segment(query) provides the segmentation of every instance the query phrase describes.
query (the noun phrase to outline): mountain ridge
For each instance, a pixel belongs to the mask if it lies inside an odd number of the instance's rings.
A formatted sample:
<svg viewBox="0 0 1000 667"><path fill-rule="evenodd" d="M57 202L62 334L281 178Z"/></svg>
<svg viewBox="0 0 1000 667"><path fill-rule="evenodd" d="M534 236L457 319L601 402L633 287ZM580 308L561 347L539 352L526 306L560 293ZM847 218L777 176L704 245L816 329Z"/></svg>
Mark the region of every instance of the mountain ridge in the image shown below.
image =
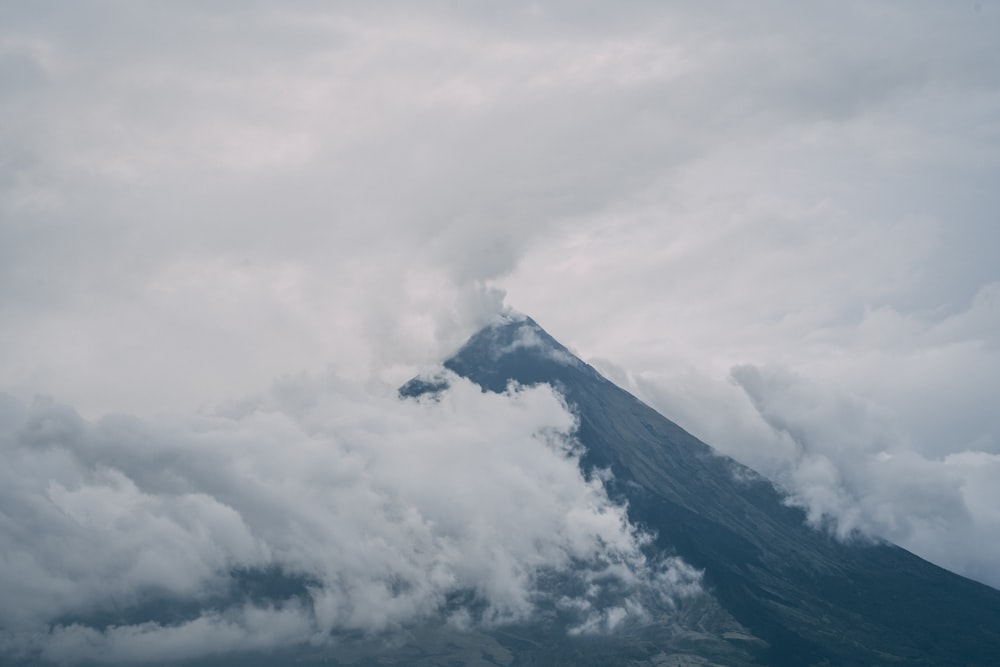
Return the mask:
<svg viewBox="0 0 1000 667"><path fill-rule="evenodd" d="M845 664L994 664L1000 649L1000 591L951 573L887 542L845 543L807 525L803 510L785 505L783 496L771 482L708 446L578 359L529 317L504 316L482 328L443 366L490 392L503 392L511 381L521 385L550 384L562 394L579 420L577 438L586 450L580 462L587 469L606 468L613 474L607 484L609 495L628 504L629 519L654 533L659 550L678 555L705 572L705 584L723 607L769 646L755 658L770 665ZM409 384L400 389L403 395L412 394L415 387Z"/></svg>

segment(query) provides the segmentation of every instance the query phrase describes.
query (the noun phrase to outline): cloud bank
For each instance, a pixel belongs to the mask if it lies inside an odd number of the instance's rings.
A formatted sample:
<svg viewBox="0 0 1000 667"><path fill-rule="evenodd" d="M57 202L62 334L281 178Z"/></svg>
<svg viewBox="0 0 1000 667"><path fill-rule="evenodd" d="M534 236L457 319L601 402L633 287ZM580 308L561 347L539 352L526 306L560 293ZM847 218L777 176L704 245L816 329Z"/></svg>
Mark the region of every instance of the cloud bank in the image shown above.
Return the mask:
<svg viewBox="0 0 1000 667"><path fill-rule="evenodd" d="M333 375L285 378L269 394L228 404L213 416L152 421L117 415L89 422L68 407L40 400L28 407L4 396L1 445L5 465L0 473L0 590L0 642L8 655L37 654L54 662L171 660L236 650L334 642L339 632L377 634L432 621L446 621L458 628L485 627L530 619L542 606L563 611L573 632L608 631L699 591L699 573L677 560L649 561L641 551L646 540L607 497L600 480L582 477L572 433L576 424L557 395L545 386L492 395L455 376L449 389L433 399L399 399L387 386L361 386ZM277 577L285 584L284 593L248 594ZM156 615L173 608L169 621Z"/></svg>

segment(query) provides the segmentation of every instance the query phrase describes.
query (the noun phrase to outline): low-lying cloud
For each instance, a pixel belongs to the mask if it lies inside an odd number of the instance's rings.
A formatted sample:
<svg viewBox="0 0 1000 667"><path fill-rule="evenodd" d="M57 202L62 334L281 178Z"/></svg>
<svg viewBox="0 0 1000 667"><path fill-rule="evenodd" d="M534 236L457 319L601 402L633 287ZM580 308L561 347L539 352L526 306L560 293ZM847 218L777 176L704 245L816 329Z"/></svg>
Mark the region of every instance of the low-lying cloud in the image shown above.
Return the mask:
<svg viewBox="0 0 1000 667"><path fill-rule="evenodd" d="M451 376L449 389L433 398L401 399L387 385L354 383L329 374L282 379L267 394L228 404L206 416L150 420L115 415L88 422L67 406L40 399L29 407L3 396L0 443L5 464L0 472L0 628L0 645L7 654L36 654L59 663L99 658L108 662L178 659L232 650L330 641L339 632L381 633L434 619L462 628L527 620L543 605L569 615L571 633L605 631L644 615L647 604L668 608L675 596L696 593L700 574L677 560L653 562L643 554L644 537L628 521L624 508L610 502L599 479L586 479L579 470L574 418L549 387L513 388L503 395L484 393L467 381ZM255 597L239 591L249 572L284 579L292 592ZM149 613L149 602L177 610L169 621Z"/></svg>
<svg viewBox="0 0 1000 667"><path fill-rule="evenodd" d="M971 447L938 457L921 452L894 425L892 413L861 397L821 386L781 368L744 365L733 368L732 376L780 444L773 448L780 456L768 456L756 451L758 466L788 492L788 502L806 509L809 522L844 539L880 537L891 540L942 566L1000 587L995 565L1000 549L1000 494L994 482L1000 474L1000 455Z"/></svg>

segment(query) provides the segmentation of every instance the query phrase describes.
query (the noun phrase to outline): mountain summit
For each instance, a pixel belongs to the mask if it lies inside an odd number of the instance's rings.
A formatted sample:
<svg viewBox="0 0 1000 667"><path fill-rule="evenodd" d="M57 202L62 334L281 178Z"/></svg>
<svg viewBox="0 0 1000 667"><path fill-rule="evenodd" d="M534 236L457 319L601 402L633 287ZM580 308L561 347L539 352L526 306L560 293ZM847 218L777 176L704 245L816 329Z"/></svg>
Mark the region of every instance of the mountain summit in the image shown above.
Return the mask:
<svg viewBox="0 0 1000 667"><path fill-rule="evenodd" d="M526 385L548 383L561 393L579 420L577 438L585 449L581 466L611 471L606 484L609 495L627 504L629 519L656 535L654 549L677 556L704 571L704 584L715 610L703 618L698 629L704 644L722 664L811 665L996 665L1000 651L1000 592L937 567L897 546L886 543L846 543L808 526L803 511L785 505L779 490L755 472L722 455L605 378L562 346L529 317L507 316L477 332L444 366L491 392L503 392L511 382ZM402 395L416 395L431 388L426 382L414 381L401 388ZM647 658L657 654L656 639L647 637ZM633 653L623 664L644 664L643 656ZM733 646L734 654L720 656L720 642Z"/></svg>

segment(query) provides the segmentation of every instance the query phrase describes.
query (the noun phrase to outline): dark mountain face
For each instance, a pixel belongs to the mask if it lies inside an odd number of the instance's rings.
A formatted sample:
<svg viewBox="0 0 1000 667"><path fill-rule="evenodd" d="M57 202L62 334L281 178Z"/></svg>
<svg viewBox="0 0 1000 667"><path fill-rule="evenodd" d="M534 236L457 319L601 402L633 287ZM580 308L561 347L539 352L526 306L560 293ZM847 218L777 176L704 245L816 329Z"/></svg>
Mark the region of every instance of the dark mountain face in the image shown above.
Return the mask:
<svg viewBox="0 0 1000 667"><path fill-rule="evenodd" d="M1000 591L948 572L892 544L846 544L807 526L803 512L783 504L780 492L758 474L721 455L584 364L530 319L509 319L479 332L444 366L489 391L502 392L512 380L522 385L548 383L561 392L579 419L578 439L586 449L581 465L610 469L609 494L628 504L630 520L654 533L658 551L677 555L702 570L709 599L698 613L704 648L723 664L809 665L814 664L873 665L1000 665ZM400 389L404 397L439 389L432 383L416 380ZM648 656L655 654L656 633L645 637ZM636 664L642 656L632 655L621 664ZM725 630L734 623L742 627L742 634ZM733 641L738 636L758 641Z"/></svg>

